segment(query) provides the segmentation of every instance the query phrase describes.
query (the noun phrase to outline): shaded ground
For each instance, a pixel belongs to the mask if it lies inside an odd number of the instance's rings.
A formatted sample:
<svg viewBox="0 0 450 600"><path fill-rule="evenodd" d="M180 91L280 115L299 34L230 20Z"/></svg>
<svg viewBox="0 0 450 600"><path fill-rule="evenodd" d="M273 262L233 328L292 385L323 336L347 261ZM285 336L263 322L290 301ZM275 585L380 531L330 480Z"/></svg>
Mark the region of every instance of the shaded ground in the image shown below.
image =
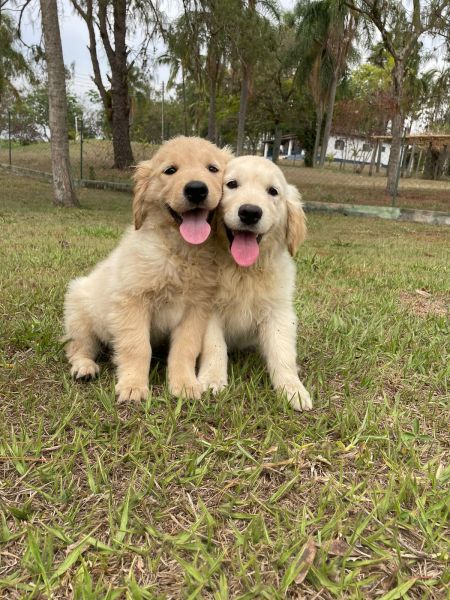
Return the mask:
<svg viewBox="0 0 450 600"><path fill-rule="evenodd" d="M366 169L361 176L354 173L351 166L347 164L345 170L339 169L337 165L328 166L323 169L307 169L298 165L292 166L286 161L280 163L288 179L299 187L305 200L380 205L391 206L392 198L385 194L386 178L384 173L369 177ZM397 205L403 207L445 211L450 211L450 181L429 181L417 178L400 180L400 190ZM83 178L113 181L129 181L133 170L122 172L111 168L113 159L111 143L106 141L86 140L84 144ZM50 172L51 166L49 145L44 142L27 146L16 146L13 150L13 164ZM150 158L155 150L154 145L133 143L133 149L136 162ZM80 143L71 142L70 147L72 167L75 177L80 176ZM8 152L3 142L0 146L0 162L8 163Z"/></svg>
<svg viewBox="0 0 450 600"><path fill-rule="evenodd" d="M101 599L114 598L296 599L449 598L450 417L448 387L449 365L449 229L405 223L314 215L309 218L310 236L298 256L299 361L304 380L315 400L315 411L297 415L271 389L261 361L252 353L232 356L231 386L215 399L206 396L197 402L175 401L166 390L164 361L152 365L152 392L145 404L116 406L112 366L105 356L99 380L80 386L71 382L60 342L62 300L69 279L85 272L114 246L131 217L129 196L82 189L83 210L53 210L50 185L0 174L0 409L0 597L9 598Z"/></svg>

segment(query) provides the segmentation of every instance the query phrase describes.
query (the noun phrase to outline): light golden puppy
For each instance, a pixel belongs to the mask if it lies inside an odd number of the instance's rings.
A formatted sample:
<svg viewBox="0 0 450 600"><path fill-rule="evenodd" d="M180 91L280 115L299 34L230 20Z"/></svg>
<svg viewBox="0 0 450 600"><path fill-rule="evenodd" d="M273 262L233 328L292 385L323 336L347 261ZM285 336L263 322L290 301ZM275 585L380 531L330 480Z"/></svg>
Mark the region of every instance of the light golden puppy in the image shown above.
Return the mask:
<svg viewBox="0 0 450 600"><path fill-rule="evenodd" d="M312 408L311 398L298 376L296 360L296 333L297 319L293 304L296 276L296 269L293 257L305 236L305 218L297 189L287 183L281 170L267 159L249 156L232 159L226 167L224 178L224 192L217 216L217 231L219 282L215 313L209 322L202 350L199 379L204 386L216 392L227 385L227 348L242 348L257 345L265 358L274 388L286 394L294 410L308 410Z"/></svg>
<svg viewBox="0 0 450 600"><path fill-rule="evenodd" d="M65 300L66 353L71 365L71 374L77 379L95 377L100 369L95 361L101 342L112 346L117 370L116 392L119 401L144 399L148 393L148 378L152 344L157 344L170 336L171 344L168 359L168 378L170 391L175 395L201 396L201 387L195 374L195 365L216 288L216 270L213 263L213 243L209 238L211 219L222 195L223 171L232 154L200 138L179 137L166 142L151 160L138 165L135 176L135 194L133 203L134 227L128 230L115 250L86 277L77 278L71 282Z"/></svg>

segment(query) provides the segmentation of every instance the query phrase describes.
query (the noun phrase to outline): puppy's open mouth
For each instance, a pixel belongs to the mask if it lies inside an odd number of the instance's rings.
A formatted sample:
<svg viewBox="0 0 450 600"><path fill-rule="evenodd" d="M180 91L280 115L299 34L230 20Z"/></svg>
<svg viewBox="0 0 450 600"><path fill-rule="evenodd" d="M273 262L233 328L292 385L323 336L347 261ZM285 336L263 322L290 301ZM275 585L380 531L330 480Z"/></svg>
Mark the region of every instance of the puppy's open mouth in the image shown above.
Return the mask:
<svg viewBox="0 0 450 600"><path fill-rule="evenodd" d="M248 267L254 264L257 260L259 256L259 244L262 238L262 234L258 234L254 232L246 230L232 230L225 225L226 232L230 243L230 251L235 261L239 266Z"/></svg>
<svg viewBox="0 0 450 600"><path fill-rule="evenodd" d="M211 227L210 224L213 217L214 211L209 211L205 209L198 208L181 213L178 213L172 209L169 205L166 205L169 212L175 221L179 226L180 233L184 240L191 244L196 245L200 244L206 241L211 231Z"/></svg>

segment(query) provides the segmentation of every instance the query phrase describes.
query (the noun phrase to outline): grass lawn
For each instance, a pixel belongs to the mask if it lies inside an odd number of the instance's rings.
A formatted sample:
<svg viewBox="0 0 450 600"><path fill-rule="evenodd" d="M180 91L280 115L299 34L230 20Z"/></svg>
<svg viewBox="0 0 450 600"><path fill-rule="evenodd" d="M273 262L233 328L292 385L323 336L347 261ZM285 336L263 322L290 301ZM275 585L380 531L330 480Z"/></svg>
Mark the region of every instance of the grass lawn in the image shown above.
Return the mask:
<svg viewBox="0 0 450 600"><path fill-rule="evenodd" d="M392 201L391 196L385 194L386 180L385 172L369 177L367 166L362 175L355 174L351 165L346 165L345 170L340 170L337 164L320 169L310 169L297 165L293 166L291 161L279 161L290 183L297 184L305 200L314 201L363 204L390 206ZM406 178L400 180L400 191L397 201L397 206L450 212L450 181L429 181L418 178ZM83 178L112 181L130 181L131 171L121 171L110 168L113 163L112 144L106 141L86 140L84 144ZM12 152L13 164L43 171L51 172L50 148L48 143L38 143L25 146L15 145ZM132 143L134 156L136 162L152 157L156 147L149 144ZM70 142L71 162L74 176L78 178L80 174L80 143ZM8 163L8 148L3 141L0 145L0 163Z"/></svg>
<svg viewBox="0 0 450 600"><path fill-rule="evenodd" d="M354 173L350 165L346 165L346 170L341 170L335 165L320 169L309 169L301 167L287 166L280 162L285 174L289 181L299 187L305 200L313 201L392 206L392 197L385 192L386 182L386 177L384 173L368 177L367 170L361 175ZM406 178L399 181L399 194L396 201L396 205L401 207L450 212L450 180L432 181L417 178Z"/></svg>
<svg viewBox="0 0 450 600"><path fill-rule="evenodd" d="M166 390L164 360L151 364L152 395L141 405L116 406L112 366L105 357L99 380L86 384L72 383L60 343L62 303L68 280L86 271L114 247L125 225L131 221L129 196L82 189L83 210L52 209L50 185L0 173L0 345L0 598L113 599L288 599L449 598L450 585L449 512L450 508L449 311L450 229L377 220L311 215L309 239L298 254L299 361L304 381L316 400L314 412L296 415L271 389L262 362L252 353L231 357L232 385L215 399L206 396L200 401L176 401Z"/></svg>

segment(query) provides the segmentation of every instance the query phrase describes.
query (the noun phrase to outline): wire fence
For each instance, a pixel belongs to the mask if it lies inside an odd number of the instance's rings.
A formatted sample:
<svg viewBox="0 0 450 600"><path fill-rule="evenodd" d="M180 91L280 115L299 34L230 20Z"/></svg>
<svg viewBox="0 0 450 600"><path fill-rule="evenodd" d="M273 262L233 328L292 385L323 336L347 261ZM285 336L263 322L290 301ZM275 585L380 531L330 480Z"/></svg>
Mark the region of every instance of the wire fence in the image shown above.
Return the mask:
<svg viewBox="0 0 450 600"><path fill-rule="evenodd" d="M329 147L332 151L328 153L323 167L309 168L305 166L305 156L294 137L283 136L279 164L289 181L299 188L305 201L399 207L450 212L450 181L448 159L441 164L439 178L432 180L424 178L428 150L425 144L408 143L404 140L398 174L398 193L395 198L386 192L388 155L386 151L387 141L373 142L332 136ZM78 124L76 139L69 141L71 168L75 179L85 181L131 183L132 169L122 170L114 169L113 145L111 140L86 138L83 134L82 122ZM16 133L15 115L9 113L7 121L0 128L0 164L26 168L51 174L51 153L50 144L43 134L38 140L30 140L30 136ZM132 148L135 163L151 158L159 145L132 141ZM270 157L272 141L268 137L259 144L258 153Z"/></svg>

